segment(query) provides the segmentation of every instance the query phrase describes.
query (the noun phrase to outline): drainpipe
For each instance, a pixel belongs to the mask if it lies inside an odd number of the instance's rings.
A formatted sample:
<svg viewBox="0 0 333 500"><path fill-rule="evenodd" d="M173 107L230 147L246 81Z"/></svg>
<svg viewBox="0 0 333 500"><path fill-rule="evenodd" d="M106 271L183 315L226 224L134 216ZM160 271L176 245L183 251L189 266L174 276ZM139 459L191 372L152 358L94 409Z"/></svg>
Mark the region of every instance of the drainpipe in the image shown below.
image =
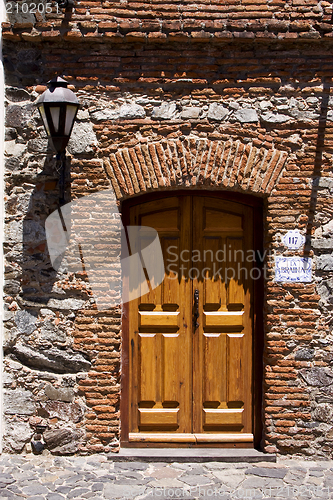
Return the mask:
<svg viewBox="0 0 333 500"><path fill-rule="evenodd" d="M0 341L1 345L0 352L0 453L2 453L3 421L3 381L2 377L3 371L3 315L4 307L3 298L4 276L3 244L4 240L4 125L0 127L0 208ZM5 124L5 109L4 102L5 98L4 89L4 74L2 54L2 35L0 29L0 123ZM6 19L5 6L4 0L0 0L0 22L4 22Z"/></svg>

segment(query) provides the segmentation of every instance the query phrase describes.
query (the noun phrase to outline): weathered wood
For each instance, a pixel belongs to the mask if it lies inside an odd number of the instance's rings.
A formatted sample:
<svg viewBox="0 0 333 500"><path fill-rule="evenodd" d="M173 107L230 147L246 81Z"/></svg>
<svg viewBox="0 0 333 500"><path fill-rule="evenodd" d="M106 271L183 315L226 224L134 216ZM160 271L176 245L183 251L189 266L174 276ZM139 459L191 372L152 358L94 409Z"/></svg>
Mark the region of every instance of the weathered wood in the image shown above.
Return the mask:
<svg viewBox="0 0 333 500"><path fill-rule="evenodd" d="M150 225L158 231L165 260L166 273L162 284L129 304L129 344L130 348L129 405L129 442L170 443L174 442L193 443L253 443L252 370L252 284L249 278L251 264L244 259L247 250L253 250L253 215L251 207L213 197L188 195L166 198L133 206L130 211L130 225ZM194 290L199 290L198 314L198 327L194 328ZM139 243L131 251L139 251ZM245 268L239 274L238 267Z"/></svg>

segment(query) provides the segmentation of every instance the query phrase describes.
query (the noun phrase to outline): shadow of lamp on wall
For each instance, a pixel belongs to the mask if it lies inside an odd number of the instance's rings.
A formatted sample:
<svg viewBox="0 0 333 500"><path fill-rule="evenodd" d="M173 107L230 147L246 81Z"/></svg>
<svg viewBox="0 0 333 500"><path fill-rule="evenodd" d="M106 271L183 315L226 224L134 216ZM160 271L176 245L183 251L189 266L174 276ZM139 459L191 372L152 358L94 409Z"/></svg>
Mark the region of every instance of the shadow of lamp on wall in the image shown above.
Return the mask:
<svg viewBox="0 0 333 500"><path fill-rule="evenodd" d="M68 88L68 82L59 76L48 82L49 87L39 98L36 103L41 116L46 133L51 147L57 154L57 159L59 166L58 170L60 175L59 182L59 202L62 206L65 201L66 153L65 152L73 127L79 106L78 100L74 93Z"/></svg>

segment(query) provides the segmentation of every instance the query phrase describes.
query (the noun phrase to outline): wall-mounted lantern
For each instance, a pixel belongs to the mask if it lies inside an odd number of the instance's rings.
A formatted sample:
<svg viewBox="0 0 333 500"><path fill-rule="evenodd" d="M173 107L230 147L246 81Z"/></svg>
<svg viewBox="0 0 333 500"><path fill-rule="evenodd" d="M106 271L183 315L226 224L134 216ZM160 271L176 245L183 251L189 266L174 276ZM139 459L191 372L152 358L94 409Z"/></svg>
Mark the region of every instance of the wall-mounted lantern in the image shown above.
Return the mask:
<svg viewBox="0 0 333 500"><path fill-rule="evenodd" d="M71 90L67 88L68 82L61 77L57 77L48 82L49 87L39 98L35 104L38 108L51 146L57 154L57 159L60 160L60 201L64 203L65 167L65 149L69 140L73 127L79 106L78 99Z"/></svg>

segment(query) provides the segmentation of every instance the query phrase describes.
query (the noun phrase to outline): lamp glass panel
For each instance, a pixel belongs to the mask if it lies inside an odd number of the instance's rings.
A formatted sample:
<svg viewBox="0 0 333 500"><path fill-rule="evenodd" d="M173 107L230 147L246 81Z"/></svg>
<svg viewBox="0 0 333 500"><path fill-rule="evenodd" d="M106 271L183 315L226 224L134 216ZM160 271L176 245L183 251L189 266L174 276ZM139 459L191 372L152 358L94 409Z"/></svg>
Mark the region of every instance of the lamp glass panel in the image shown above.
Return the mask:
<svg viewBox="0 0 333 500"><path fill-rule="evenodd" d="M59 130L59 123L60 111L60 107L52 107L54 106L50 107L50 111L52 119L55 132L58 132Z"/></svg>
<svg viewBox="0 0 333 500"><path fill-rule="evenodd" d="M68 105L66 107L66 115L65 126L64 135L68 137L71 131L76 114L78 108L76 107L78 106Z"/></svg>
<svg viewBox="0 0 333 500"><path fill-rule="evenodd" d="M44 126L48 136L51 136L50 130L48 124L48 122L46 116L45 109L43 105L42 105L38 107L41 117L43 121Z"/></svg>

